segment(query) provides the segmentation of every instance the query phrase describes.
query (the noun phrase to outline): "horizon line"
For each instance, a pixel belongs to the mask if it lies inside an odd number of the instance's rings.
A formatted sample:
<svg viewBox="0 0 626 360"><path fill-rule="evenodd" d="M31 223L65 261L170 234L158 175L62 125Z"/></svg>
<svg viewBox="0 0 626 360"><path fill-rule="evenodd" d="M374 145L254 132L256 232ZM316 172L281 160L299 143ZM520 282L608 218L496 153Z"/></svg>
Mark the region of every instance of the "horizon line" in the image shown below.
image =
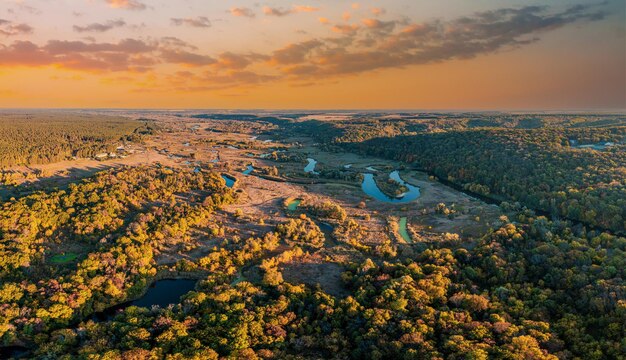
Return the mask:
<svg viewBox="0 0 626 360"><path fill-rule="evenodd" d="M626 115L626 107L621 109L603 108L563 109L479 109L475 108L465 109L413 108L321 108L317 109L313 108L192 108L180 108L166 107L160 108L154 107L121 107L119 108L113 107L17 107L13 108L9 107L0 107L0 112L5 111L165 111L172 112L179 111L183 112L188 111L209 111L214 112L218 111L241 112L340 112L348 113L349 112L383 112L388 113L401 112L452 113L535 113L558 114L595 114Z"/></svg>

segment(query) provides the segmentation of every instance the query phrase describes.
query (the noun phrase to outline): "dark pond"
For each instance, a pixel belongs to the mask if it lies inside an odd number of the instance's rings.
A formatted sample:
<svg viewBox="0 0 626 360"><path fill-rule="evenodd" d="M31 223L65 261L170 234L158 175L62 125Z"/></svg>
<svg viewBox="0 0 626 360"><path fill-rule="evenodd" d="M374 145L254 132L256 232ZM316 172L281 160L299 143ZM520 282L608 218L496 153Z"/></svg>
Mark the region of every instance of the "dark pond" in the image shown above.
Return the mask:
<svg viewBox="0 0 626 360"><path fill-rule="evenodd" d="M9 359L13 358L15 359L26 358L29 353L29 349L25 347L21 346L7 346L5 347L0 347L0 359Z"/></svg>
<svg viewBox="0 0 626 360"><path fill-rule="evenodd" d="M136 300L120 304L109 308L100 313L94 314L93 321L106 321L110 320L118 313L122 310L130 306L145 307L149 308L155 305L164 308L172 304L176 304L180 302L180 297L193 290L198 280L188 279L169 279L156 281L148 290L144 296Z"/></svg>

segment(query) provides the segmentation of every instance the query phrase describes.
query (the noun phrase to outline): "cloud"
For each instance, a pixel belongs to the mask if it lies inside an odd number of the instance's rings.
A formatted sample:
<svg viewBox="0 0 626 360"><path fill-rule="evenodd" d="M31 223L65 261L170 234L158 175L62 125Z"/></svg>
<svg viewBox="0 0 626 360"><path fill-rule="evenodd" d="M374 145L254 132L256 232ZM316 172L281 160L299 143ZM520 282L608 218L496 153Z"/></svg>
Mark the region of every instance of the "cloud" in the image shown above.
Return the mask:
<svg viewBox="0 0 626 360"><path fill-rule="evenodd" d="M403 21L383 21L375 19L364 19L362 28L352 25L336 25L331 29L344 37L318 39L292 44L274 53L274 63L281 67L282 71L298 79L327 77L360 73L387 68L400 68L408 66L459 59L465 59L523 46L538 40L543 33L580 21L595 21L604 18L604 13L594 10L593 6L579 5L555 12L546 7L529 6L516 9L508 8L483 12L447 21L441 20L407 24Z"/></svg>
<svg viewBox="0 0 626 360"><path fill-rule="evenodd" d="M377 7L373 7L375 8L371 8L370 10L373 15L376 16L382 15L386 13L386 10L383 8Z"/></svg>
<svg viewBox="0 0 626 360"><path fill-rule="evenodd" d="M319 40L311 40L295 44L291 44L281 49L275 51L272 55L271 59L273 63L282 65L289 64L294 64L301 63L307 60L307 56L311 53L311 51L320 47L325 43Z"/></svg>
<svg viewBox="0 0 626 360"><path fill-rule="evenodd" d="M361 24L333 25L331 35L292 43L265 54L226 52L215 55L201 53L196 47L178 38L170 37L153 40L126 39L116 42L50 40L42 46L28 41L16 41L11 44L0 44L0 66L55 66L68 69L96 72L128 71L143 72L154 70L161 64L170 64L178 70L189 70L164 78L180 91L204 91L283 80L293 83L305 83L333 80L346 76L371 72L376 70L396 68L461 59L466 59L522 47L539 40L547 32L576 23L603 19L605 15L597 6L582 5L559 9L534 6L498 9L447 20L438 19L422 22L411 22L405 19L384 21L376 18L362 19ZM4 19L0 26L3 30L9 23ZM168 82L161 87L168 89Z"/></svg>
<svg viewBox="0 0 626 360"><path fill-rule="evenodd" d="M45 50L49 53L55 55L61 54L76 53L143 53L152 51L157 48L156 44L150 44L141 40L131 39L125 39L115 43L87 43L80 41L50 40L43 48Z"/></svg>
<svg viewBox="0 0 626 360"><path fill-rule="evenodd" d="M156 44L150 44L136 39L126 39L116 43L88 43L80 41L73 41L51 40L42 47L28 41L17 41L10 45L0 45L0 65L17 66L48 66L53 65L64 68L76 70L96 72L109 71L146 71L159 60L150 55L159 48Z"/></svg>
<svg viewBox="0 0 626 360"><path fill-rule="evenodd" d="M234 7L230 9L231 16L232 15L238 17L244 17L253 18L255 17L255 13L251 9L243 7Z"/></svg>
<svg viewBox="0 0 626 360"><path fill-rule="evenodd" d="M312 12L319 11L319 8L310 6L298 5L294 5L291 9L275 8L267 6L263 7L263 13L268 16L276 16L280 17L298 13L307 12Z"/></svg>
<svg viewBox="0 0 626 360"><path fill-rule="evenodd" d="M94 23L83 26L74 25L73 27L74 31L82 33L85 32L98 32L102 33L113 29L125 26L126 22L120 19L116 20L111 20L104 23Z"/></svg>
<svg viewBox="0 0 626 360"><path fill-rule="evenodd" d="M197 47L193 45L186 42L185 41L175 37L164 37L159 40L161 41L160 42L161 46L168 48L189 49L193 50L197 50Z"/></svg>
<svg viewBox="0 0 626 360"><path fill-rule="evenodd" d="M229 89L236 87L251 86L267 83L273 81L279 80L283 77L279 75L268 75L260 74L250 71L233 70L223 73L210 71L206 71L200 74L196 74L192 72L184 71L177 72L166 79L170 88L166 91L187 92L202 92Z"/></svg>
<svg viewBox="0 0 626 360"><path fill-rule="evenodd" d="M0 19L0 35L9 36L15 36L20 35L29 34L33 32L33 28L29 25L24 23L16 23L6 20Z"/></svg>
<svg viewBox="0 0 626 360"><path fill-rule="evenodd" d="M327 25L325 24L330 24L330 20L328 18L324 17L319 17L318 20L320 23Z"/></svg>
<svg viewBox="0 0 626 360"><path fill-rule="evenodd" d="M271 58L266 55L252 53L248 54L239 54L230 52L226 52L219 55L218 59L214 66L217 69L228 69L241 70L246 68L252 64L256 62L269 60Z"/></svg>
<svg viewBox="0 0 626 360"><path fill-rule="evenodd" d="M7 9L7 12L11 14L15 14L19 12L22 12L32 14L41 14L40 10L34 7L22 3L19 3L15 4L16 8L15 9L11 8Z"/></svg>
<svg viewBox="0 0 626 360"><path fill-rule="evenodd" d="M366 18L362 20L363 25L370 29L382 31L389 33L393 31L399 23L395 21L383 21L375 19L367 18Z"/></svg>
<svg viewBox="0 0 626 360"><path fill-rule="evenodd" d="M147 9L147 6L143 3L137 0L106 0L110 7L114 8L118 8L132 10L143 10Z"/></svg>
<svg viewBox="0 0 626 360"><path fill-rule="evenodd" d="M167 49L162 51L162 59L168 63L172 63L195 67L210 65L216 63L216 61L213 57L205 55L198 54L187 51L181 50L175 50Z"/></svg>
<svg viewBox="0 0 626 360"><path fill-rule="evenodd" d="M49 65L52 61L52 57L33 43L29 41L15 41L10 46L0 45L0 64L12 66L34 66Z"/></svg>
<svg viewBox="0 0 626 360"><path fill-rule="evenodd" d="M356 32L359 28L359 26L355 24L349 25L344 25L335 25L330 29L334 32L344 34L355 34Z"/></svg>
<svg viewBox="0 0 626 360"><path fill-rule="evenodd" d="M200 17L190 18L172 18L171 21L173 25L179 26L186 25L186 26L202 28L207 28L211 27L211 23L209 19L208 18L203 16L198 16Z"/></svg>

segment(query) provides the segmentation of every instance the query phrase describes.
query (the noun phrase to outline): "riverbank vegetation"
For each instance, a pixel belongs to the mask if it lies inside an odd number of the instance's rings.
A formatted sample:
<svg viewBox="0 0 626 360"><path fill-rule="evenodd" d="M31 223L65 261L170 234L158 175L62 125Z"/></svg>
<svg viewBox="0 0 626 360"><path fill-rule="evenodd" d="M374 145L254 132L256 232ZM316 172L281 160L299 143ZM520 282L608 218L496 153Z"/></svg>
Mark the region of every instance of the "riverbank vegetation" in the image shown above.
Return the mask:
<svg viewBox="0 0 626 360"><path fill-rule="evenodd" d="M389 178L385 180L378 178L380 177L375 177L376 184L381 191L386 195L392 198L400 197L407 192L408 192L408 188L397 181L393 179Z"/></svg>

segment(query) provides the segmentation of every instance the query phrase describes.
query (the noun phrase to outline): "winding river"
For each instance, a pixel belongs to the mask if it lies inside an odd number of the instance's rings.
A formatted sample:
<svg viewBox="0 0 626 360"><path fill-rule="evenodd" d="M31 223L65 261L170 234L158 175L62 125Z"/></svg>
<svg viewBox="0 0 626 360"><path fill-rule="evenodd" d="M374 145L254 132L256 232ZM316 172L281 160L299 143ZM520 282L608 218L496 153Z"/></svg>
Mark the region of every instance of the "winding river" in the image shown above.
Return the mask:
<svg viewBox="0 0 626 360"><path fill-rule="evenodd" d="M374 174L368 173L364 173L363 176L362 190L368 195L381 202L397 204L405 204L413 201L420 197L420 192L419 188L407 183L400 178L399 171L394 171L388 176L407 188L407 192L397 197L391 197L380 190L375 180Z"/></svg>
<svg viewBox="0 0 626 360"><path fill-rule="evenodd" d="M250 174L254 171L254 167L251 165L247 165L246 170L245 169L242 173L245 175L249 175Z"/></svg>
<svg viewBox="0 0 626 360"><path fill-rule="evenodd" d="M318 162L314 159L310 158L307 158L308 164L304 169L305 174L306 173L310 173L315 175L320 174L314 170Z"/></svg>

